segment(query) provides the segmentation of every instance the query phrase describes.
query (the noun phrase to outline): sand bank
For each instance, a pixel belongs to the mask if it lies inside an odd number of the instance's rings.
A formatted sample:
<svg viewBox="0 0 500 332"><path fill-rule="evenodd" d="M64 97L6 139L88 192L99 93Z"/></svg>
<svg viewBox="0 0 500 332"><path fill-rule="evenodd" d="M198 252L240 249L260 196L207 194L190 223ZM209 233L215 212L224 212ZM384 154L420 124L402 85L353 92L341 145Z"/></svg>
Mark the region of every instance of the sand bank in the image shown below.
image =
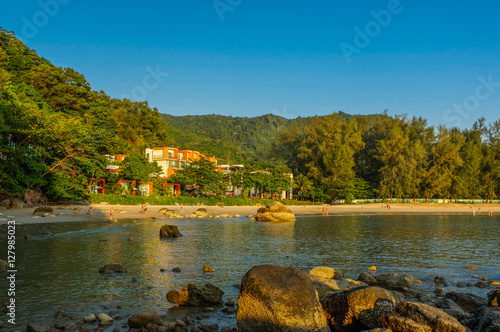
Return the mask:
<svg viewBox="0 0 500 332"><path fill-rule="evenodd" d="M109 219L110 209L114 211L113 219L138 219L154 217L158 219L165 216L158 210L165 208L178 210L181 215L190 215L194 213L201 207L206 208L208 214L213 216L225 214L233 216L237 215L246 216L255 215L259 207L255 206L183 206L181 211L181 206L156 206L148 205L148 210L146 214L141 213L141 205L115 205L93 204L91 217L87 216L89 206L79 205L66 205L52 206L56 217L41 217L33 216L34 208L0 210L0 220L4 221L14 219L21 224L64 222L73 222L95 220ZM488 216L488 212L492 211L494 216L500 215L500 204L476 204L472 205L447 203L399 203L391 204L389 209L385 204L373 203L371 204L345 205L336 205L327 207L329 215L356 215L393 214L468 214L472 215L475 211L476 216L484 215ZM323 215L324 206L320 205L288 206L297 216L310 215Z"/></svg>

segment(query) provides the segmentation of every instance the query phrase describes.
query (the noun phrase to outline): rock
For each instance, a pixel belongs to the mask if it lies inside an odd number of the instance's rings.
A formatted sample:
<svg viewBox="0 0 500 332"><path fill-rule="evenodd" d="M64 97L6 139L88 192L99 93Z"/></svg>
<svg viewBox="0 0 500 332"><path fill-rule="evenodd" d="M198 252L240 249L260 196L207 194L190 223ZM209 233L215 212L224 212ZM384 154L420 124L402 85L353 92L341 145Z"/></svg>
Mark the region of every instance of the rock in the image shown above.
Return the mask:
<svg viewBox="0 0 500 332"><path fill-rule="evenodd" d="M205 325L200 325L199 327L200 331L205 332L217 332L218 330L218 325L216 324L207 324Z"/></svg>
<svg viewBox="0 0 500 332"><path fill-rule="evenodd" d="M126 273L128 272L127 269L122 266L118 264L108 264L100 268L99 272L102 273L106 274L117 273Z"/></svg>
<svg viewBox="0 0 500 332"><path fill-rule="evenodd" d="M492 311L482 317L478 325L474 331L489 332L496 332L500 331L500 311Z"/></svg>
<svg viewBox="0 0 500 332"><path fill-rule="evenodd" d="M458 282L456 285L456 287L461 288L465 287L466 286L462 283Z"/></svg>
<svg viewBox="0 0 500 332"><path fill-rule="evenodd" d="M196 215L197 216L207 216L208 214L207 210L205 209L207 208L199 208L198 210L197 208Z"/></svg>
<svg viewBox="0 0 500 332"><path fill-rule="evenodd" d="M25 204L22 200L15 198L14 197L11 201L11 203L10 207L13 209L19 209L24 208Z"/></svg>
<svg viewBox="0 0 500 332"><path fill-rule="evenodd" d="M4 272L8 270L8 262L4 260L0 259L0 272Z"/></svg>
<svg viewBox="0 0 500 332"><path fill-rule="evenodd" d="M309 274L314 275L325 278L332 279L340 279L344 278L344 273L342 270L329 267L316 267L309 271Z"/></svg>
<svg viewBox="0 0 500 332"><path fill-rule="evenodd" d="M377 328L373 329L360 331L363 332L393 332L392 330L383 328Z"/></svg>
<svg viewBox="0 0 500 332"><path fill-rule="evenodd" d="M215 269L205 264L204 263L202 270L204 272L215 272Z"/></svg>
<svg viewBox="0 0 500 332"><path fill-rule="evenodd" d="M86 324L87 323L95 322L97 318L96 317L94 314L90 314L85 316L84 315L83 320Z"/></svg>
<svg viewBox="0 0 500 332"><path fill-rule="evenodd" d="M181 269L177 267L175 268L173 268L172 271L177 273L181 272Z"/></svg>
<svg viewBox="0 0 500 332"><path fill-rule="evenodd" d="M405 296L401 293L397 291L393 290L389 290L389 291L393 296L394 300L395 298L396 304L402 303L400 302L405 302L406 300Z"/></svg>
<svg viewBox="0 0 500 332"><path fill-rule="evenodd" d="M434 279L434 283L439 284L444 284L446 283L446 279L443 277L436 276Z"/></svg>
<svg viewBox="0 0 500 332"><path fill-rule="evenodd" d="M313 282L313 284L317 291L319 296L320 302L331 293L341 290L341 291L354 289L359 287L368 286L367 284L359 281L355 281L347 279L330 279L321 277L314 275L309 275L309 277Z"/></svg>
<svg viewBox="0 0 500 332"><path fill-rule="evenodd" d="M178 226L164 224L166 225L164 225L162 226L159 233L160 238L174 238L181 237L182 235L179 231L177 227Z"/></svg>
<svg viewBox="0 0 500 332"><path fill-rule="evenodd" d="M483 306L478 309L471 315L467 318L462 321L462 323L474 331L480 331L477 327L482 319L487 316L491 313L494 312L499 312L500 314L500 307L491 307Z"/></svg>
<svg viewBox="0 0 500 332"><path fill-rule="evenodd" d="M42 218L45 214L52 215L54 214L53 209L50 207L37 207L33 213L33 215L42 216Z"/></svg>
<svg viewBox="0 0 500 332"><path fill-rule="evenodd" d="M51 327L47 325L29 324L27 327L27 332L48 332L52 330L52 328Z"/></svg>
<svg viewBox="0 0 500 332"><path fill-rule="evenodd" d="M294 215L288 207L279 202L274 202L264 207L259 209L255 217L257 221L276 222L292 222L296 220Z"/></svg>
<svg viewBox="0 0 500 332"><path fill-rule="evenodd" d="M373 272L377 270L376 267L377 266L371 266L366 269L369 271L373 271Z"/></svg>
<svg viewBox="0 0 500 332"><path fill-rule="evenodd" d="M229 307L233 307L237 304L236 303L235 299L231 299L226 302L224 304Z"/></svg>
<svg viewBox="0 0 500 332"><path fill-rule="evenodd" d="M387 274L382 274L374 277L376 279L378 284L383 285L387 285L389 281L395 279L399 277L399 275L395 273L385 273Z"/></svg>
<svg viewBox="0 0 500 332"><path fill-rule="evenodd" d="M406 274L405 274L401 276L400 276L395 279L392 279L387 282L388 287L392 289L398 289L411 288L416 282L414 277L410 275Z"/></svg>
<svg viewBox="0 0 500 332"><path fill-rule="evenodd" d="M450 299L444 298L442 298L435 301L434 304L439 308L451 316L455 318L460 321L467 317L467 315L460 306Z"/></svg>
<svg viewBox="0 0 500 332"><path fill-rule="evenodd" d="M102 313L97 315L97 320L101 323L105 323L110 322L114 321L112 320L114 319L106 314Z"/></svg>
<svg viewBox="0 0 500 332"><path fill-rule="evenodd" d="M480 288L487 288L488 286L488 284L482 281L478 282L473 286Z"/></svg>
<svg viewBox="0 0 500 332"><path fill-rule="evenodd" d="M364 282L369 285L377 285L378 283L376 279L370 274L366 272L362 272L359 276L357 280L363 282Z"/></svg>
<svg viewBox="0 0 500 332"><path fill-rule="evenodd" d="M0 206L5 207L3 208L9 209L11 204L11 200L10 199L6 199L1 201L0 202Z"/></svg>
<svg viewBox="0 0 500 332"><path fill-rule="evenodd" d="M226 314L231 314L237 312L237 309L233 307L227 307L223 309L222 308L222 312Z"/></svg>
<svg viewBox="0 0 500 332"><path fill-rule="evenodd" d="M358 288L348 292L339 292L333 293L326 297L322 302L323 307L330 326L337 330L346 331L359 331L371 328L382 327L381 321L381 317L386 314L393 311L395 307L395 300L390 292L380 287L373 286Z"/></svg>
<svg viewBox="0 0 500 332"><path fill-rule="evenodd" d="M185 285L181 291L172 290L168 292L166 296L168 301L171 303L178 304L182 306L204 306L218 304L223 304L222 297L224 292L217 287L208 283L204 286L198 287L192 284Z"/></svg>
<svg viewBox="0 0 500 332"><path fill-rule="evenodd" d="M464 266L464 269L475 270L479 270L479 267L473 266Z"/></svg>
<svg viewBox="0 0 500 332"><path fill-rule="evenodd" d="M410 302L404 302L397 305L394 313L383 317L382 322L383 327L396 331L405 332L420 331L425 332L429 331L452 332L466 332L466 328L458 322L458 320L441 310L422 303Z"/></svg>
<svg viewBox="0 0 500 332"><path fill-rule="evenodd" d="M68 317L68 314L66 312L62 311L58 311L55 315L55 318Z"/></svg>
<svg viewBox="0 0 500 332"><path fill-rule="evenodd" d="M237 318L238 331L242 332L251 331L285 331L289 332L318 331L329 331L326 319L319 301L317 293L309 276L297 269L266 265L253 267L243 278L238 301Z"/></svg>
<svg viewBox="0 0 500 332"><path fill-rule="evenodd" d="M127 323L130 328L140 329L147 326L148 325L159 326L163 325L163 321L162 320L158 314L154 312L142 312L132 316L128 319Z"/></svg>
<svg viewBox="0 0 500 332"><path fill-rule="evenodd" d="M475 312L478 308L482 306L487 305L487 300L475 295L466 293L456 292L449 292L444 296L449 299L450 299L460 306L465 312L470 314Z"/></svg>
<svg viewBox="0 0 500 332"><path fill-rule="evenodd" d="M500 291L498 288L497 290L493 290L488 293L488 304L486 304L490 307L500 307Z"/></svg>

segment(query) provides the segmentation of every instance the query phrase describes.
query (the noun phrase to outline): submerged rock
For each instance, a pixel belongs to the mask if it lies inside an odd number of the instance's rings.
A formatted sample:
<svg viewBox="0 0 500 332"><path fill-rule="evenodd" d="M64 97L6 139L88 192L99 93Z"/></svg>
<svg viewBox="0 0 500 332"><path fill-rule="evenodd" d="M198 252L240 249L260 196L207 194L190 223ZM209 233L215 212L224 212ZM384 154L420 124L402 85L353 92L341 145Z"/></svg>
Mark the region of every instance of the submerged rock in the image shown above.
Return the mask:
<svg viewBox="0 0 500 332"><path fill-rule="evenodd" d="M179 231L177 227L178 226L164 224L159 231L159 234L160 238L172 238L181 237L182 235Z"/></svg>
<svg viewBox="0 0 500 332"><path fill-rule="evenodd" d="M108 264L100 268L99 272L104 274L119 273L127 273L127 269L122 266L118 264Z"/></svg>
<svg viewBox="0 0 500 332"><path fill-rule="evenodd" d="M264 207L260 208L257 212L255 217L257 221L274 222L291 222L296 221L295 216L291 210L280 202L274 202Z"/></svg>
<svg viewBox="0 0 500 332"><path fill-rule="evenodd" d="M323 312L317 293L309 276L297 269L266 265L253 267L243 278L238 301L237 318L238 330L243 332L252 331L285 331L289 332L318 331L329 331L326 318Z"/></svg>
<svg viewBox="0 0 500 332"><path fill-rule="evenodd" d="M148 325L159 326L163 325L163 321L162 320L158 314L154 312L141 312L130 317L127 322L128 326L131 328L139 329L147 326Z"/></svg>
<svg viewBox="0 0 500 332"><path fill-rule="evenodd" d="M185 286L181 291L173 290L169 291L166 296L168 301L171 303L178 304L182 306L204 306L218 304L222 304L223 302L222 297L224 293L221 289L211 284L207 283L205 286L199 287L193 284L189 284Z"/></svg>

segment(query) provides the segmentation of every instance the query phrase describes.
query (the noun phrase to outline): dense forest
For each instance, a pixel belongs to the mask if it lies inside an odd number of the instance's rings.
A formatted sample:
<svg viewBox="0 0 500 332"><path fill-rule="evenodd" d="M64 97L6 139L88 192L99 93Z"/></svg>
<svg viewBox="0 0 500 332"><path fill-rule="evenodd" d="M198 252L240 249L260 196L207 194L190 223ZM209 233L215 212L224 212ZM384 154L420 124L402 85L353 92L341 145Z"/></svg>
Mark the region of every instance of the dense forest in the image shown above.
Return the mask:
<svg viewBox="0 0 500 332"><path fill-rule="evenodd" d="M218 157L220 163L243 164L251 170L291 169L295 178L294 188L303 197L351 200L355 198L379 197L394 198L481 198L490 200L500 195L500 121L488 124L481 118L468 129L430 127L423 118L392 117L384 113L364 116L341 113L307 118L288 119L270 114L258 117L232 117L217 115L193 116L164 115L146 103L112 98L103 91L94 91L83 75L70 68L57 67L24 45L13 33L0 28L0 196L21 196L29 190L36 190L52 198L65 199L84 198L89 179L110 176L103 171L108 161L104 155L125 154L134 156L124 168L123 176L147 176L151 170L144 166L141 172L135 169L145 162L142 156L145 148L165 145L194 150Z"/></svg>

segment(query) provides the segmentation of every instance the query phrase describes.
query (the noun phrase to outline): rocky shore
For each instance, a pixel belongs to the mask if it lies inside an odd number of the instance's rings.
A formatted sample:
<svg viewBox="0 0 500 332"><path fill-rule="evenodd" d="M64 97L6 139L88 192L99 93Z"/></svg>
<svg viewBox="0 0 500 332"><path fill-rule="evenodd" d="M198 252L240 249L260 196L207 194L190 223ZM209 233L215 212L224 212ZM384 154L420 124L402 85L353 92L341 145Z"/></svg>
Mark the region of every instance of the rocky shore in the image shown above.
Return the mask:
<svg viewBox="0 0 500 332"><path fill-rule="evenodd" d="M397 332L428 331L454 331L491 332L500 331L500 289L494 281L484 284L491 289L486 299L466 292L446 291L447 281L438 275L434 278L436 290L434 298L410 289L419 281L409 274L399 275L392 273L378 274L374 271L362 271L356 280L345 278L343 270L329 267L317 267L306 273L297 269L264 265L254 267L244 276L240 285L234 286L240 288L239 299L225 299L223 291L213 284L199 285L188 284L181 290L172 290L165 295L168 301L190 310L183 318L175 318L149 311L124 314L124 309L120 304L114 307L104 306L98 312L76 313L60 310L54 312L53 322L49 324L34 322L27 326L27 332L94 331L121 331L144 332L191 331L196 332L227 331L338 331L342 332L373 331ZM126 268L115 264L102 267L100 273L127 273Z"/></svg>

